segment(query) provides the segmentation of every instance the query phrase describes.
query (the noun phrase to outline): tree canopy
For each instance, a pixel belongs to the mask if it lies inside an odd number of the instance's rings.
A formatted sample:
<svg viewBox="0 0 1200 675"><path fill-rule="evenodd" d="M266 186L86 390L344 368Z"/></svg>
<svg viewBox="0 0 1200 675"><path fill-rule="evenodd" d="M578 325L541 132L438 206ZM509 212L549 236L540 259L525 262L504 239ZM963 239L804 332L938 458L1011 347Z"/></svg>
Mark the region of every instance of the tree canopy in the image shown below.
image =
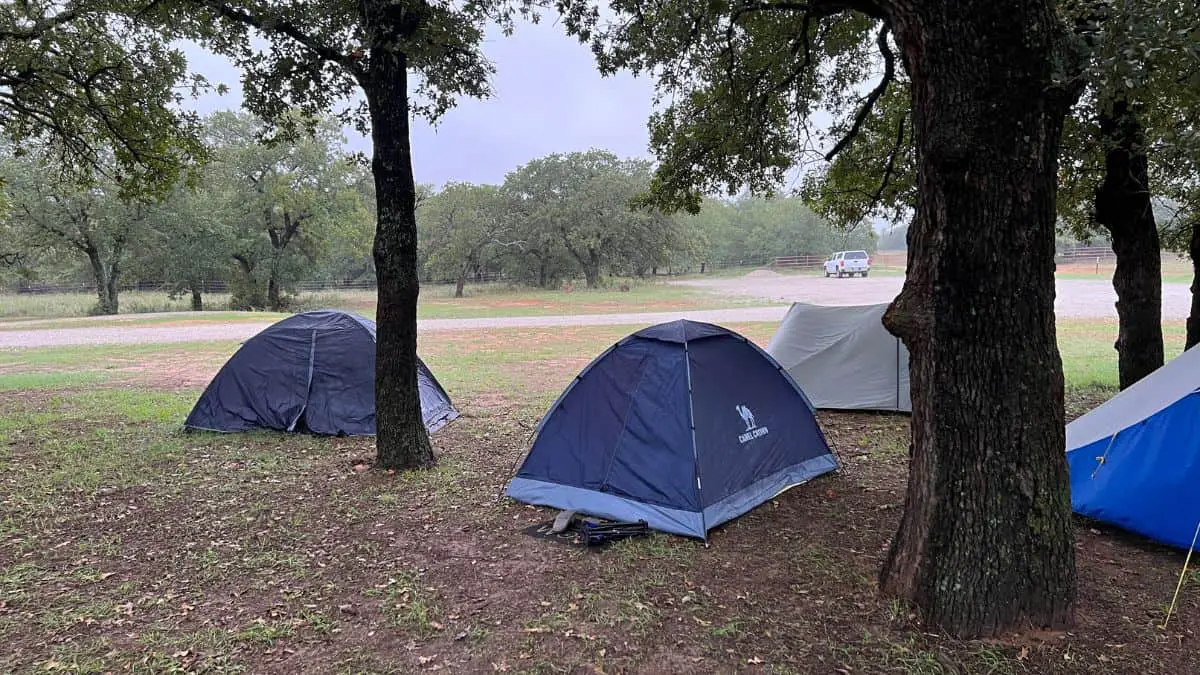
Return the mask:
<svg viewBox="0 0 1200 675"><path fill-rule="evenodd" d="M73 0L57 2L37 1L6 3L0 10L0 131L18 151L48 149L57 159L51 168L85 180L98 170L127 194L168 191L182 172L200 153L195 116L178 108L185 94L207 86L202 78L189 75L183 54L171 45L170 37L137 19L151 5L133 0Z"/></svg>

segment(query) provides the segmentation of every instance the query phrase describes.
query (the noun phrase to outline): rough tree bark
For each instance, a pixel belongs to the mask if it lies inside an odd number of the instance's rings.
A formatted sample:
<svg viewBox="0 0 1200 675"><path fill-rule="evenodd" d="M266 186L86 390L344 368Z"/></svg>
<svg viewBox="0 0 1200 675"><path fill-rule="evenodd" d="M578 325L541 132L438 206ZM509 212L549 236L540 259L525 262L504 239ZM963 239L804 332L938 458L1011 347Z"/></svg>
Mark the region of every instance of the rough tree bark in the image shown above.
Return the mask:
<svg viewBox="0 0 1200 675"><path fill-rule="evenodd" d="M1186 348L1189 349L1200 343L1200 219L1191 223L1191 229L1189 249L1193 272L1193 281L1191 287L1191 299L1190 314L1187 320L1186 329Z"/></svg>
<svg viewBox="0 0 1200 675"><path fill-rule="evenodd" d="M302 213L294 216L285 211L282 215L283 221L283 227L279 229L270 224L267 230L272 248L272 256L269 271L267 295L268 308L273 311L282 311L285 307L282 291L282 285L279 278L280 267L287 248L298 232L302 222L310 217L309 214ZM274 212L266 209L265 216L269 224L274 222Z"/></svg>
<svg viewBox="0 0 1200 675"><path fill-rule="evenodd" d="M598 261L594 263L590 260L582 264L583 269L585 276L585 283L588 288L598 288L601 282L601 278Z"/></svg>
<svg viewBox="0 0 1200 675"><path fill-rule="evenodd" d="M1099 119L1100 132L1106 148L1105 175L1095 194L1095 218L1110 234L1116 262L1112 283L1117 295L1118 338L1114 346L1118 353L1119 385L1122 391L1164 364L1164 351L1161 312L1161 255L1159 238L1151 202L1144 130L1127 100L1115 99L1111 110L1102 112Z"/></svg>
<svg viewBox="0 0 1200 675"><path fill-rule="evenodd" d="M115 264L111 267L105 262L99 249L89 241L84 245L80 247L88 258L95 282L98 301L96 312L103 315L115 315L119 312L118 292L116 274L118 270Z"/></svg>
<svg viewBox="0 0 1200 675"><path fill-rule="evenodd" d="M419 20L415 15L389 12L389 2L363 2L365 24L371 28L371 63L363 86L372 124L373 154L372 166L376 190L378 220L373 251L378 289L376 382L377 462L381 467L400 470L432 467L436 461L422 417L417 381L417 303L419 292L417 261L416 191L412 167L409 122L407 58L393 47L416 27L396 24Z"/></svg>
<svg viewBox="0 0 1200 675"><path fill-rule="evenodd" d="M119 288L118 284L120 272L120 254L119 249L114 252L113 260L109 265L109 269L106 281L108 302L108 314L119 314Z"/></svg>
<svg viewBox="0 0 1200 675"><path fill-rule="evenodd" d="M271 311L280 312L283 308L283 302L280 284L278 278L278 263L274 261L270 268L268 279L267 298L268 307Z"/></svg>
<svg viewBox="0 0 1200 675"><path fill-rule="evenodd" d="M885 324L910 349L913 404L910 474L904 514L880 578L883 593L913 601L927 623L959 636L993 635L1024 626L1063 626L1072 622L1075 593L1074 547L1064 448L1063 373L1055 338L1053 257L1057 158L1063 121L1074 95L1053 85L1053 65L1068 63L1055 13L1048 0L928 0L882 0L878 5L886 13L910 77L919 161L919 197L909 242L907 275L902 291L886 313Z"/></svg>

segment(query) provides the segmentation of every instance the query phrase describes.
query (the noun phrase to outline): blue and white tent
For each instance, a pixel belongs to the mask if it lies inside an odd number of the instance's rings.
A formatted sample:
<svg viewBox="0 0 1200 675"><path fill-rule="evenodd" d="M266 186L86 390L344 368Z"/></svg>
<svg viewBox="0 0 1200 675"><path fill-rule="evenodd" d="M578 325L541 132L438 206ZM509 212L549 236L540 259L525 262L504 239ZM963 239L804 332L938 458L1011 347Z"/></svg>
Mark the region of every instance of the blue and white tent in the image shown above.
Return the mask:
<svg viewBox="0 0 1200 675"><path fill-rule="evenodd" d="M1067 426L1066 435L1073 510L1079 514L1135 532L1159 542L1183 548L1191 546L1200 518L1200 461L1200 348L1192 348L1108 401Z"/></svg>
<svg viewBox="0 0 1200 675"><path fill-rule="evenodd" d="M586 367L548 411L538 428L532 448L505 493L516 500L621 521L642 520L656 530L706 539L709 530L743 514L783 491L838 468L806 397L782 367L746 338L722 327L689 321L677 321L649 327L621 340Z"/></svg>
<svg viewBox="0 0 1200 675"><path fill-rule="evenodd" d="M318 310L297 314L273 324L245 342L215 376L186 419L185 428L221 432L239 432L261 429L308 432L324 435L372 435L376 434L375 395L376 327L373 321L346 311ZM418 385L423 418L428 431L432 433L459 416L442 386L418 357Z"/></svg>

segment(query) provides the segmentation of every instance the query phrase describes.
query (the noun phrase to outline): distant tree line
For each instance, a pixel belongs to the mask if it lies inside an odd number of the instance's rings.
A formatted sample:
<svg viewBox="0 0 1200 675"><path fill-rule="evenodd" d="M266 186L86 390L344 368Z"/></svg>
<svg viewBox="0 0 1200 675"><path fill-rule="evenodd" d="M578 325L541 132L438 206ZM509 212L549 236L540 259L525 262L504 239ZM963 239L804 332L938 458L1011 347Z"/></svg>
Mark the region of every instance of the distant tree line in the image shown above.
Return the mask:
<svg viewBox="0 0 1200 675"><path fill-rule="evenodd" d="M0 272L6 282L90 282L97 290L97 313L118 313L120 288L142 281L163 282L171 294L190 296L194 310L205 309L204 291L215 286L231 289L231 308L285 310L298 282L373 279L371 249L375 218L374 185L367 167L343 150L341 132L332 120L295 119L313 130L288 141L271 141L266 126L249 114L219 112L205 119L202 134L208 160L191 170L160 199L132 199L122 192L118 177L101 177L84 185L54 169L50 159L35 152L6 150L0 157L6 215L0 227L12 257ZM453 281L460 297L468 280L498 278L540 288L558 288L564 281L582 278L589 288L601 285L606 277L648 277L668 271L699 271L721 263L767 259L779 255L822 254L845 247L875 249L872 228L836 229L796 198L707 200L697 215L669 215L637 203L648 188L653 166L643 160L622 159L601 149L539 158L510 172L501 186L448 183L438 190L420 186L417 213L422 281Z"/></svg>
<svg viewBox="0 0 1200 675"><path fill-rule="evenodd" d="M605 276L648 277L667 271L700 271L713 264L763 260L782 255L825 254L840 248L875 248L874 232L866 225L850 229L837 229L811 211L797 198L766 199L746 197L733 201L707 200L697 214L669 214L639 205L638 200L648 189L653 167L643 160L623 160L603 150L552 155L529 162L508 174L502 186L449 183L439 191L427 193L417 210L423 272L427 278L454 280L458 296L469 279L496 273L520 283L541 288L557 287L565 280L583 278L589 288L602 284Z"/></svg>

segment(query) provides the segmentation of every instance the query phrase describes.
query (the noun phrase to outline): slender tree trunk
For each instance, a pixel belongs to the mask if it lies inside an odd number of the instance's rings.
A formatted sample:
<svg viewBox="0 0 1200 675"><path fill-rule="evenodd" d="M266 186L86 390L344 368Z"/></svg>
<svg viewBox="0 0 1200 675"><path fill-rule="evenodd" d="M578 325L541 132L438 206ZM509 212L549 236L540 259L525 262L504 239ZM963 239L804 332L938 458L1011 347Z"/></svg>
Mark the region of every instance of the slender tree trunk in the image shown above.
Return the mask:
<svg viewBox="0 0 1200 675"><path fill-rule="evenodd" d="M111 268L107 280L108 309L107 314L119 314L119 304L118 269L115 262Z"/></svg>
<svg viewBox="0 0 1200 675"><path fill-rule="evenodd" d="M884 322L910 349L913 404L910 469L904 514L880 578L883 593L913 601L929 625L959 636L994 635L1025 626L1062 626L1072 623L1075 592L1074 546L1064 449L1063 374L1055 339L1053 264L1057 159L1063 121L1074 95L1054 87L1053 63L1065 64L1059 25L1048 0L930 0L920 3L894 1L885 4L910 77L918 157L918 202L910 236L907 277Z"/></svg>
<svg viewBox="0 0 1200 675"><path fill-rule="evenodd" d="M385 2L366 1L368 25L378 21L374 31L369 80L364 86L372 123L373 158L372 165L376 189L378 219L373 251L378 289L376 383L377 462L381 467L401 470L431 467L436 462L422 417L417 382L417 303L418 299L416 197L411 158L406 57L391 46L401 39Z"/></svg>
<svg viewBox="0 0 1200 675"><path fill-rule="evenodd" d="M203 311L203 303L201 287L194 283L191 286L191 307L192 311Z"/></svg>
<svg viewBox="0 0 1200 675"><path fill-rule="evenodd" d="M1113 285L1116 292L1119 329L1115 347L1118 353L1120 389L1125 389L1163 365L1164 353L1161 311L1161 250L1151 202L1144 131L1129 103L1122 99L1112 101L1112 110L1101 112L1099 126L1106 152L1106 171L1095 197L1096 219L1110 234L1116 258Z"/></svg>
<svg viewBox="0 0 1200 675"><path fill-rule="evenodd" d="M1191 288L1191 301L1190 314L1187 320L1186 345L1187 350L1200 343L1200 220L1196 220L1191 223L1191 229L1189 251L1192 263L1193 277Z"/></svg>
<svg viewBox="0 0 1200 675"><path fill-rule="evenodd" d="M460 272L457 278L454 297L457 298L462 298L463 296L466 279L466 272L465 269Z"/></svg>
<svg viewBox="0 0 1200 675"><path fill-rule="evenodd" d="M104 263L99 251L94 248L85 249L92 271L95 283L98 301L96 311L103 315L112 315L117 313L117 309L114 295L115 289L114 284L110 283L110 276L108 267Z"/></svg>
<svg viewBox="0 0 1200 675"><path fill-rule="evenodd" d="M276 267L272 266L269 273L267 295L267 301L269 309L277 312L283 310L283 302Z"/></svg>
<svg viewBox="0 0 1200 675"><path fill-rule="evenodd" d="M598 288L601 282L600 259L598 252L589 250L586 258L580 257L580 261L585 275L585 280L587 288Z"/></svg>
<svg viewBox="0 0 1200 675"><path fill-rule="evenodd" d="M547 264L544 258L539 258L538 277L538 282L539 288L546 288L548 284L548 279Z"/></svg>

